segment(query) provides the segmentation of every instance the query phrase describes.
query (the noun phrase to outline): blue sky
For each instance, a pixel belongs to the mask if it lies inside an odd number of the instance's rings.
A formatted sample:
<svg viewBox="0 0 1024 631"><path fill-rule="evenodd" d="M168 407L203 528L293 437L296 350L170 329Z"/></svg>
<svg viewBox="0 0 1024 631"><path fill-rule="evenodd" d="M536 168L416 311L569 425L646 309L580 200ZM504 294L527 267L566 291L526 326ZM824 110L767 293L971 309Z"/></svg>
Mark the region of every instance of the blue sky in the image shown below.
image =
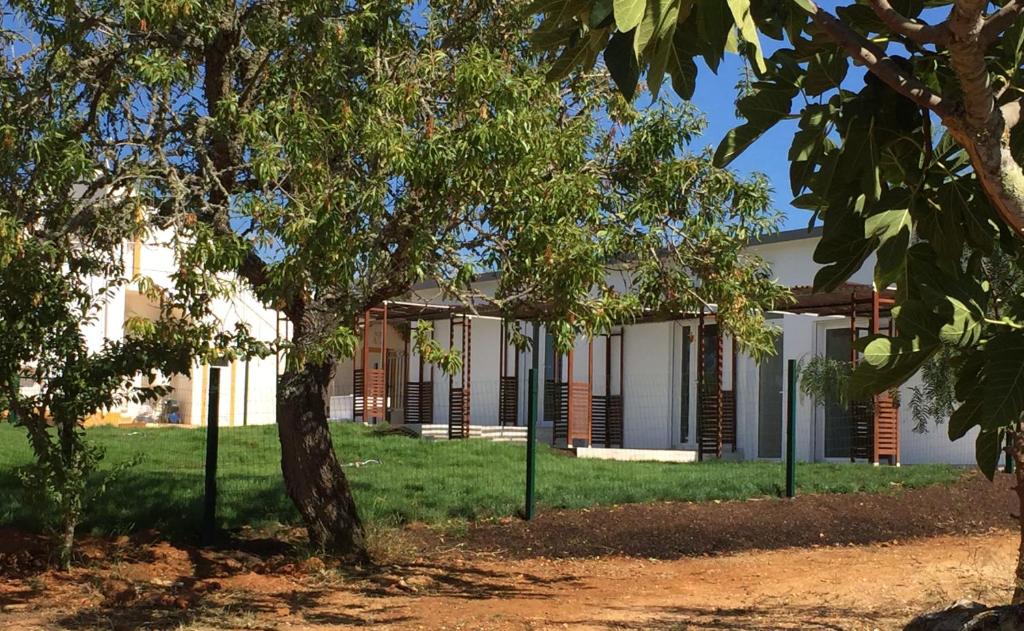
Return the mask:
<svg viewBox="0 0 1024 631"><path fill-rule="evenodd" d="M775 207L786 214L783 229L806 228L812 214L789 205L792 198L789 182L789 163L787 155L796 126L795 122L784 121L767 133L731 164L730 168L742 173L760 172L765 174L771 182ZM741 76L742 61L738 55L726 54L716 76L698 60L699 72L696 90L692 102L707 118L708 126L703 137L693 143L693 150L703 146L716 147L729 130L742 122L735 117L736 84ZM666 87L671 86L666 80Z"/></svg>

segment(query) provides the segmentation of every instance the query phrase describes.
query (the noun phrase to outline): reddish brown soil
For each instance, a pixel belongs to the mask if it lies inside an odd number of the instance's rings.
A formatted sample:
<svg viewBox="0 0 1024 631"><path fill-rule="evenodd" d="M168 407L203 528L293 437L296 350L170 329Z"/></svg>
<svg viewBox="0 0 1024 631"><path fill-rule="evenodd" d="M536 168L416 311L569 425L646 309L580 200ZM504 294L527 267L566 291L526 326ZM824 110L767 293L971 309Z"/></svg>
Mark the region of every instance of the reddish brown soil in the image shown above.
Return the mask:
<svg viewBox="0 0 1024 631"><path fill-rule="evenodd" d="M1004 478L994 488L973 478L950 487L901 492L885 497L855 495L701 505L667 504L546 515L536 522L478 526L461 537L430 535L423 528L374 539L381 565L342 571L334 563L306 555L279 542L247 538L230 549L210 550L167 544L150 532L114 540L85 539L80 546L79 565L68 575L49 568L44 538L0 530L0 629L317 629L368 627L387 629L899 629L913 614L966 596L994 603L1008 598L1018 538L1000 527L1009 524L1008 482ZM764 551L751 547L778 548L789 542L794 548ZM588 528L594 532L593 540L581 537Z"/></svg>
<svg viewBox="0 0 1024 631"><path fill-rule="evenodd" d="M572 511L545 512L531 522L514 521L500 524L481 524L471 528L458 542L464 549L499 553L504 556L591 557L612 554L664 559L756 549L881 542L899 538L981 533L993 528L1013 528L1018 510L1012 475L999 474L993 484L974 471L954 485L897 491L891 494L806 495L791 500L773 499L703 503L669 502Z"/></svg>

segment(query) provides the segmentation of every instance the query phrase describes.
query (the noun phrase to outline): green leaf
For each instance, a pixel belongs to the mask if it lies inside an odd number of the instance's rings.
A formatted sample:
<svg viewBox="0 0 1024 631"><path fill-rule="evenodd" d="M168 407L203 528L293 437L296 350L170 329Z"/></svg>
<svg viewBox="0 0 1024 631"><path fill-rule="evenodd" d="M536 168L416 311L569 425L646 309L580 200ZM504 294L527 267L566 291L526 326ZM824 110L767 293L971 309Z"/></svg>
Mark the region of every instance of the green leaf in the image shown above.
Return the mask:
<svg viewBox="0 0 1024 631"><path fill-rule="evenodd" d="M629 31L628 33L616 32L612 37L604 53L605 62L613 79L621 93L629 102L633 99L639 81L640 71L639 66L633 52L633 39L635 31Z"/></svg>
<svg viewBox="0 0 1024 631"><path fill-rule="evenodd" d="M989 428L1003 426L1016 422L1024 411L1024 333L1014 331L997 335L986 343L984 352L985 360L983 371L984 396L988 404L988 408L984 426Z"/></svg>
<svg viewBox="0 0 1024 631"><path fill-rule="evenodd" d="M865 237L879 240L875 270L875 289L883 289L899 278L906 268L906 253L910 243L913 226L908 204L908 208L889 210L868 217L865 221Z"/></svg>
<svg viewBox="0 0 1024 631"><path fill-rule="evenodd" d="M587 55L589 49L585 40L580 40L573 45L566 48L553 63L545 76L550 80L559 79L565 77L573 70L582 64Z"/></svg>
<svg viewBox="0 0 1024 631"><path fill-rule="evenodd" d="M617 28L621 32L631 31L638 26L643 18L646 5L646 0L614 0L614 16Z"/></svg>
<svg viewBox="0 0 1024 631"><path fill-rule="evenodd" d="M719 167L725 167L768 130L790 114L793 98L796 94L796 88L783 84L758 82L755 86L756 92L740 100L737 106L741 115L746 119L746 123L730 131L719 145L714 156L714 164Z"/></svg>
<svg viewBox="0 0 1024 631"><path fill-rule="evenodd" d="M804 91L810 96L818 96L830 90L838 88L845 77L849 66L848 58L844 54L834 51L824 51L815 54L808 64L807 71L803 84Z"/></svg>
<svg viewBox="0 0 1024 631"><path fill-rule="evenodd" d="M735 24L744 41L754 48L754 62L759 72L764 73L767 69L760 44L758 31L750 11L750 0L727 0Z"/></svg>
<svg viewBox="0 0 1024 631"><path fill-rule="evenodd" d="M983 430L979 434L976 440L976 459L979 468L989 480L993 480L999 461L1003 446L1004 434L1002 429L994 430Z"/></svg>
<svg viewBox="0 0 1024 631"><path fill-rule="evenodd" d="M667 55L667 70L671 77L673 89L680 98L685 100L692 98L694 92L698 70L693 60L692 54L688 54L685 42L685 34L681 28L676 28Z"/></svg>
<svg viewBox="0 0 1024 631"><path fill-rule="evenodd" d="M911 377L938 348L937 344L923 343L918 339L899 337L892 338L884 335L875 335L858 340L857 346L863 350L861 358L850 379L850 393L852 398L864 398L901 384Z"/></svg>
<svg viewBox="0 0 1024 631"><path fill-rule="evenodd" d="M674 53L674 44L673 37L676 26L673 22L669 28L668 32L658 40L651 56L647 76L648 87L651 93L652 99L657 99L661 88L664 75Z"/></svg>
<svg viewBox="0 0 1024 631"><path fill-rule="evenodd" d="M980 425L983 421L983 415L985 407L985 401L978 388L979 393L971 396L965 401L954 411L949 420L948 433L950 440L958 440L968 433L975 426Z"/></svg>
<svg viewBox="0 0 1024 631"><path fill-rule="evenodd" d="M874 242L864 237L864 219L862 213L865 200L863 196L859 196L850 204L829 204L825 212L826 220L821 239L815 249L813 256L814 261L825 266L815 275L814 286L816 291L831 291L844 282L861 267L874 248Z"/></svg>
<svg viewBox="0 0 1024 631"><path fill-rule="evenodd" d="M597 0L591 8L588 18L588 24L592 29L601 27L607 19L613 15L613 0Z"/></svg>
<svg viewBox="0 0 1024 631"><path fill-rule="evenodd" d="M700 53L711 70L716 73L725 51L729 34L734 24L726 3L721 0L696 0L696 10L698 41L694 43L699 47Z"/></svg>
<svg viewBox="0 0 1024 631"><path fill-rule="evenodd" d="M679 13L679 0L648 0L647 9L640 24L637 28L633 44L635 54L638 60L642 59L644 53L652 42L656 44L666 38L671 38Z"/></svg>

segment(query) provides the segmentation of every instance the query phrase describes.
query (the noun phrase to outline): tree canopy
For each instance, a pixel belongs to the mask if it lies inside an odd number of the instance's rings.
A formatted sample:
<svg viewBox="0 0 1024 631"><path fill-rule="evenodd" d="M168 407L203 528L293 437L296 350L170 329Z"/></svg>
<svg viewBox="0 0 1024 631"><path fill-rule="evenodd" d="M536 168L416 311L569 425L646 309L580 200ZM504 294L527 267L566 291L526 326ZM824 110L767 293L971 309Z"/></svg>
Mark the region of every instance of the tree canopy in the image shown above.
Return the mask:
<svg viewBox="0 0 1024 631"><path fill-rule="evenodd" d="M486 300L509 319L524 316L547 322L561 343L651 311L687 312L715 303L724 323L755 353L769 349L771 334L761 314L786 297L761 261L742 252L747 241L775 230L778 217L769 207L765 180L740 178L684 147L703 125L690 108L665 106L638 114L609 88L608 76L598 73L560 84L550 83L526 39L531 24L523 2L464 2L417 5L404 2L342 3L313 0L230 2L102 0L88 3L13 2L13 8L26 49L15 84L27 73L48 78L71 98L68 110L92 123L62 132L85 153L73 182L94 167L107 178L93 192L126 189L150 227L174 231L183 241L174 288L199 308L223 272L238 274L265 302L287 314L295 329L286 346L289 365L279 384L278 424L286 485L316 543L343 552L359 549L361 537L357 513L327 431L324 396L336 360L351 355L363 312L384 300L402 296L418 283L432 280L471 309ZM478 271L500 271L497 293L483 296L471 282ZM605 273L612 264L632 280L626 291L606 284Z"/></svg>

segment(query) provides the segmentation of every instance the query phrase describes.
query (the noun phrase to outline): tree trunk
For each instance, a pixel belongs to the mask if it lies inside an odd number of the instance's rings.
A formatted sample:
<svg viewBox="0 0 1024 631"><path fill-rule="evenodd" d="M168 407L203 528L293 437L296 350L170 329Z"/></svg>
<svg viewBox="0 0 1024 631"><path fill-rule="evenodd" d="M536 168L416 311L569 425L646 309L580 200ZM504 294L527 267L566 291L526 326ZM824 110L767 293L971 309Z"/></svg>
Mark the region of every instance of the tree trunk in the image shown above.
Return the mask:
<svg viewBox="0 0 1024 631"><path fill-rule="evenodd" d="M299 369L286 371L280 381L277 408L277 420L282 453L282 470L288 494L298 509L306 525L311 543L325 551L359 561L366 560L364 533L347 480L334 451L328 425L324 394L331 375L330 365L307 365Z"/></svg>
<svg viewBox="0 0 1024 631"><path fill-rule="evenodd" d="M72 563L75 533L77 522L77 515L65 515L62 519L59 548L59 561L61 569L65 571L70 571Z"/></svg>

